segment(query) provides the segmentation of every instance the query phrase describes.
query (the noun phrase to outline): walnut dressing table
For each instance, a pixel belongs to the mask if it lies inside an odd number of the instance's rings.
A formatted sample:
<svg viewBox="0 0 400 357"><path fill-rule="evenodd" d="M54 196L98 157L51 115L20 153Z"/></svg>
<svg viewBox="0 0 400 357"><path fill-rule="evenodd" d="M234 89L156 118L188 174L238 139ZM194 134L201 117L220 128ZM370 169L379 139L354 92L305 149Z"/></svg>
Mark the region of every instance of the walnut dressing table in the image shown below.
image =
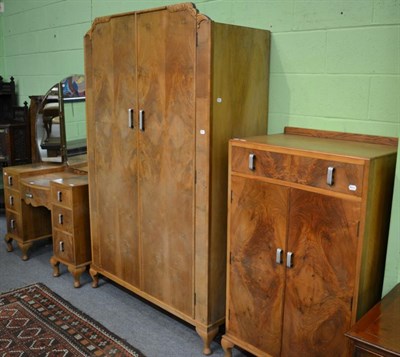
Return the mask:
<svg viewBox="0 0 400 357"><path fill-rule="evenodd" d="M91 259L90 248L90 241L87 173L84 168L75 169L62 165L39 163L26 165L6 167L3 172L5 185L4 189L6 210L7 232L5 238L8 252L13 251L12 240L17 243L22 252L22 259L27 260L29 250L35 241L46 239L53 237L53 248L54 254L51 260L54 276L59 276L59 263L65 264L73 276L75 288L80 286L80 276L89 264Z"/></svg>

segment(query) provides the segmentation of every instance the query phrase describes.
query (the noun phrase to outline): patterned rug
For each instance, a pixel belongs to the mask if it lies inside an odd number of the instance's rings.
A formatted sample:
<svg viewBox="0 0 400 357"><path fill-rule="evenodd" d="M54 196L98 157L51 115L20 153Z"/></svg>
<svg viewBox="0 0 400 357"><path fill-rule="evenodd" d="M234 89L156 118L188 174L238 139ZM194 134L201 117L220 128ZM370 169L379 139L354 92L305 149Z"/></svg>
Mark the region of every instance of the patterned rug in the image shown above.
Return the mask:
<svg viewBox="0 0 400 357"><path fill-rule="evenodd" d="M143 354L119 338L95 321L78 310L42 284L38 283L5 293L0 295L0 357L33 356L118 356L128 356L143 357Z"/></svg>

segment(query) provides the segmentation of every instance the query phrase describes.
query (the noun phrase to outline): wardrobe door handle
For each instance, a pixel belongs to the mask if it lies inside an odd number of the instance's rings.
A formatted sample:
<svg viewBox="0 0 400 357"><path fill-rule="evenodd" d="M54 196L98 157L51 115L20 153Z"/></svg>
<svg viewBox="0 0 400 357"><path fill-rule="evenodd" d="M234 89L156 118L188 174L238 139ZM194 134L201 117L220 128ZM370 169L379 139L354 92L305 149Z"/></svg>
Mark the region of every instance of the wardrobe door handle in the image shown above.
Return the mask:
<svg viewBox="0 0 400 357"><path fill-rule="evenodd" d="M139 129L140 131L144 131L144 110L140 110L139 113Z"/></svg>
<svg viewBox="0 0 400 357"><path fill-rule="evenodd" d="M255 154L249 154L249 159L248 166L250 170L255 170L255 158L256 158Z"/></svg>
<svg viewBox="0 0 400 357"><path fill-rule="evenodd" d="M330 165L327 169L327 185L332 186L334 182L333 180L333 176L335 168L331 166Z"/></svg>
<svg viewBox="0 0 400 357"><path fill-rule="evenodd" d="M133 129L134 127L134 109L130 108L128 110L128 128L129 128Z"/></svg>
<svg viewBox="0 0 400 357"><path fill-rule="evenodd" d="M279 248L277 248L276 253L276 263L278 264L282 264L282 256L283 250Z"/></svg>
<svg viewBox="0 0 400 357"><path fill-rule="evenodd" d="M287 259L286 264L287 268L292 268L293 266L293 252L288 252L287 255Z"/></svg>

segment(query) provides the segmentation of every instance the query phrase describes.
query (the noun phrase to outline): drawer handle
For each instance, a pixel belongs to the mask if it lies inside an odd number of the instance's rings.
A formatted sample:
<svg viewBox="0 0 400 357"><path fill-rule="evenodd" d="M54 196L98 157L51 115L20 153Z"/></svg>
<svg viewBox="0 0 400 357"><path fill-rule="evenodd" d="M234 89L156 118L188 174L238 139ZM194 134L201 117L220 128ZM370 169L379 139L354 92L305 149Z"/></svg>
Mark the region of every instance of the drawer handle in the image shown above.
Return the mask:
<svg viewBox="0 0 400 357"><path fill-rule="evenodd" d="M250 170L255 170L255 161L256 157L255 154L249 154L249 159L248 166Z"/></svg>
<svg viewBox="0 0 400 357"><path fill-rule="evenodd" d="M13 228L13 231L16 227L16 223L14 219L11 219L10 222L10 226L12 230Z"/></svg>
<svg viewBox="0 0 400 357"><path fill-rule="evenodd" d="M134 113L134 109L130 108L128 110L128 128L129 128L133 129L134 127L134 119L133 117Z"/></svg>
<svg viewBox="0 0 400 357"><path fill-rule="evenodd" d="M57 200L58 202L62 202L62 192L61 191L57 191Z"/></svg>
<svg viewBox="0 0 400 357"><path fill-rule="evenodd" d="M8 176L8 184L9 186L13 186L13 177L12 176Z"/></svg>
<svg viewBox="0 0 400 357"><path fill-rule="evenodd" d="M13 196L9 196L9 202L10 206L14 206L14 197Z"/></svg>
<svg viewBox="0 0 400 357"><path fill-rule="evenodd" d="M144 131L144 110L140 110L139 113L139 129L140 131Z"/></svg>
<svg viewBox="0 0 400 357"><path fill-rule="evenodd" d="M293 256L293 252L288 252L287 255L287 259L286 264L287 268L292 268L293 266L293 260L292 262Z"/></svg>
<svg viewBox="0 0 400 357"><path fill-rule="evenodd" d="M61 241L59 243L59 248L60 252L64 252L64 243L65 242Z"/></svg>
<svg viewBox="0 0 400 357"><path fill-rule="evenodd" d="M330 165L327 169L327 185L332 186L334 182L333 177L334 172L335 168L331 166Z"/></svg>
<svg viewBox="0 0 400 357"><path fill-rule="evenodd" d="M282 256L283 250L279 248L277 248L276 253L276 263L278 264L282 264Z"/></svg>
<svg viewBox="0 0 400 357"><path fill-rule="evenodd" d="M33 194L29 193L27 193L25 194L26 198L33 198Z"/></svg>
<svg viewBox="0 0 400 357"><path fill-rule="evenodd" d="M59 224L63 224L63 214L58 214L58 220Z"/></svg>

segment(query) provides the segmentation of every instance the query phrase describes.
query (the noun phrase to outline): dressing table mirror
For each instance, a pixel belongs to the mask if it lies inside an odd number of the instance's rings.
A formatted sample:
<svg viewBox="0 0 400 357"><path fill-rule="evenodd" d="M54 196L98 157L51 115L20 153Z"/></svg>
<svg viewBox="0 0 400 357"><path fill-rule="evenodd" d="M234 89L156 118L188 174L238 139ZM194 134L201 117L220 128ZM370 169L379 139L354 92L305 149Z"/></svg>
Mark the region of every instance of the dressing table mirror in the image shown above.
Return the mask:
<svg viewBox="0 0 400 357"><path fill-rule="evenodd" d="M38 162L26 165L5 167L3 173L7 226L5 241L9 252L13 251L13 240L20 247L23 261L28 259L28 252L36 241L51 239L53 244L53 254L51 261L54 276L60 275L59 264L65 264L74 278L74 287L80 287L80 275L85 271L91 260L89 219L88 196L88 186L86 152L85 87L84 75L75 75L65 78L50 88L39 104L34 123L35 140Z"/></svg>
<svg viewBox="0 0 400 357"><path fill-rule="evenodd" d="M43 162L49 162L62 163L69 165L70 161L76 164L86 161L86 130L85 107L85 80L84 75L73 75L63 79L51 87L47 92L40 104L36 117L35 129L36 135L36 146L39 153L40 160Z"/></svg>

